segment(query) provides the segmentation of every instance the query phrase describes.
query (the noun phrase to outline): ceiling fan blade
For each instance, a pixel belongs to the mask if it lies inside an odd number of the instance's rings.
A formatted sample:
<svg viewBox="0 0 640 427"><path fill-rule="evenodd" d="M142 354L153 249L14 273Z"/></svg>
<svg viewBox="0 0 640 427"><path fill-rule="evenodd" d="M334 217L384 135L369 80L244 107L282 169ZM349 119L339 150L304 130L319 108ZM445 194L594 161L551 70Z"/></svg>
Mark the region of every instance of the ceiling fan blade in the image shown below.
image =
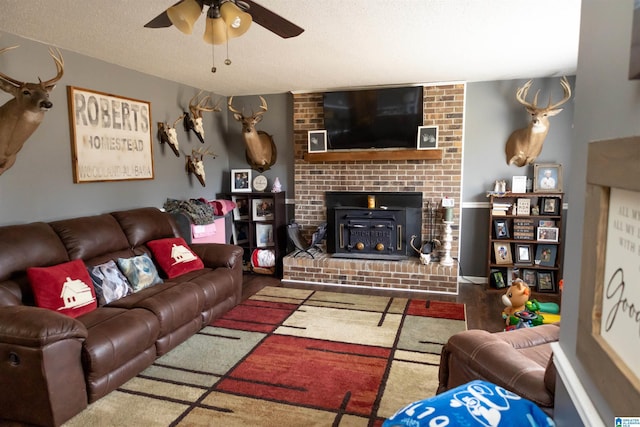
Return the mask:
<svg viewBox="0 0 640 427"><path fill-rule="evenodd" d="M253 21L270 31L283 38L288 38L295 37L301 34L305 30L300 27L251 0L242 0L250 6L248 11L251 15Z"/></svg>
<svg viewBox="0 0 640 427"><path fill-rule="evenodd" d="M163 28L172 26L173 24L169 18L166 10L160 14L146 24L145 23L144 27L149 28ZM179 0L170 7L172 7L182 3L183 0ZM203 5L203 0L196 0L202 9Z"/></svg>

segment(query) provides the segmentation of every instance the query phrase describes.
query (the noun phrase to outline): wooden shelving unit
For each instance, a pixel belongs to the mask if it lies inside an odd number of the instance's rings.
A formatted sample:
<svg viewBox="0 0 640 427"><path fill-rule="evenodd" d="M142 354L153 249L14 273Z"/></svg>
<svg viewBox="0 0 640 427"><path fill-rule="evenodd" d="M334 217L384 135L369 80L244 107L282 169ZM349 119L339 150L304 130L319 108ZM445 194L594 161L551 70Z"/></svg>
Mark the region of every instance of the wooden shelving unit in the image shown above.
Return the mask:
<svg viewBox="0 0 640 427"><path fill-rule="evenodd" d="M507 193L499 195L490 195L490 206L487 260L487 276L490 289L500 289L508 285L515 274L526 282L537 292L559 293L558 283L563 278L564 230L563 193L553 193Z"/></svg>

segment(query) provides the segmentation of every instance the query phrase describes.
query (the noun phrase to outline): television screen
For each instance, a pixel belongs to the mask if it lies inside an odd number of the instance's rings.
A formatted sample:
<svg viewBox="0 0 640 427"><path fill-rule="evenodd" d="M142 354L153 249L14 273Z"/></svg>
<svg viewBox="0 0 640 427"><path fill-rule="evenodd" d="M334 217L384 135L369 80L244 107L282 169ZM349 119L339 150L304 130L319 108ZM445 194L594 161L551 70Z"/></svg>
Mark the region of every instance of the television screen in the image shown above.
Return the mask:
<svg viewBox="0 0 640 427"><path fill-rule="evenodd" d="M423 125L423 90L421 86L409 87L363 90L328 92L324 94L324 117L328 140L327 148L331 150L391 148L416 148L417 132L419 126Z"/></svg>

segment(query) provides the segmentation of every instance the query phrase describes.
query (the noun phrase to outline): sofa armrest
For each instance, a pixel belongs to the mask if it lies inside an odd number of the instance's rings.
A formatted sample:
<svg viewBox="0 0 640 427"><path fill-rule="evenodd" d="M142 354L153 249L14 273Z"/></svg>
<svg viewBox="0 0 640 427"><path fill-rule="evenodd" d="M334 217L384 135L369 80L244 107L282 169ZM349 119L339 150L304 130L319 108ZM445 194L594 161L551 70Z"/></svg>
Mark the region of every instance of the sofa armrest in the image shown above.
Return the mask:
<svg viewBox="0 0 640 427"><path fill-rule="evenodd" d="M235 245L214 243L199 243L197 244L191 244L190 247L202 260L205 266L210 268L227 267L232 269L238 266L241 268L242 264L243 249L240 247Z"/></svg>
<svg viewBox="0 0 640 427"><path fill-rule="evenodd" d="M448 390L475 379L482 379L503 387L544 407L554 407L554 396L545 383L546 362L544 366L527 357L525 352L521 351L504 338L503 333L491 333L481 330L468 330L454 335L450 338L443 348L441 356L438 393ZM549 342L534 346L538 352L548 352L549 359L552 355ZM525 331L530 329L521 329L505 333L517 335L521 331ZM516 340L516 336L509 336L510 341Z"/></svg>
<svg viewBox="0 0 640 427"><path fill-rule="evenodd" d="M79 321L70 317L51 310L35 307L23 306L0 307L0 343L17 345L27 347L43 347L49 344L67 339L85 339L88 333L86 327Z"/></svg>

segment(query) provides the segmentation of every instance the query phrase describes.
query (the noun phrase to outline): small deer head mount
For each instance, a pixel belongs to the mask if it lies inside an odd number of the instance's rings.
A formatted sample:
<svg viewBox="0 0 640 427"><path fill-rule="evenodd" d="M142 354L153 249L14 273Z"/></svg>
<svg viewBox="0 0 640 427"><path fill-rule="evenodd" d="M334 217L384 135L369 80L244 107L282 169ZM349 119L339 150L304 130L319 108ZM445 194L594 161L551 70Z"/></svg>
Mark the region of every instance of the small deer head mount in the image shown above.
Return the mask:
<svg viewBox="0 0 640 427"><path fill-rule="evenodd" d="M53 104L49 99L50 92L56 87L55 83L60 80L64 72L64 63L62 55L58 49L54 50L50 48L49 52L56 65L57 73L55 77L49 80L43 81L39 79L39 83L28 83L14 79L0 72L0 89L10 94L13 98L0 107L0 176L15 163L17 155L26 141L38 127L43 120L45 112L52 108ZM0 49L0 54L18 47L13 46Z"/></svg>
<svg viewBox="0 0 640 427"><path fill-rule="evenodd" d="M200 99L201 91L191 99L189 103L189 107L190 113L184 112L184 127L186 131L192 130L197 136L201 143L204 143L204 133L205 135L202 119L202 112L220 112L221 110L220 105L222 98L214 105L210 105L211 99L210 94Z"/></svg>
<svg viewBox="0 0 640 427"><path fill-rule="evenodd" d="M158 122L158 137L161 143L167 143L177 157L180 157L179 142L177 136L176 125L177 127L178 122L184 118L184 113L174 122L172 126L165 122Z"/></svg>
<svg viewBox="0 0 640 427"><path fill-rule="evenodd" d="M543 147L543 144L549 130L549 123L548 118L556 115L563 110L557 107L559 107L570 99L571 95L571 89L567 78L563 77L560 82L564 92L564 97L558 103L552 103L551 96L549 98L549 104L545 107L538 107L537 102L539 91L537 92L532 103L526 101L527 94L533 80L530 80L517 90L516 99L523 105L531 116L531 121L527 127L514 131L508 138L505 149L506 157L506 161L508 165L514 164L520 167L533 163L540 153Z"/></svg>
<svg viewBox="0 0 640 427"><path fill-rule="evenodd" d="M205 155L210 156L214 158L216 157L215 153L208 148L204 150L201 148L197 149L192 149L190 156L185 153L185 157L186 161L185 168L188 174L194 174L202 186L205 187L206 185L206 179L203 160Z"/></svg>

